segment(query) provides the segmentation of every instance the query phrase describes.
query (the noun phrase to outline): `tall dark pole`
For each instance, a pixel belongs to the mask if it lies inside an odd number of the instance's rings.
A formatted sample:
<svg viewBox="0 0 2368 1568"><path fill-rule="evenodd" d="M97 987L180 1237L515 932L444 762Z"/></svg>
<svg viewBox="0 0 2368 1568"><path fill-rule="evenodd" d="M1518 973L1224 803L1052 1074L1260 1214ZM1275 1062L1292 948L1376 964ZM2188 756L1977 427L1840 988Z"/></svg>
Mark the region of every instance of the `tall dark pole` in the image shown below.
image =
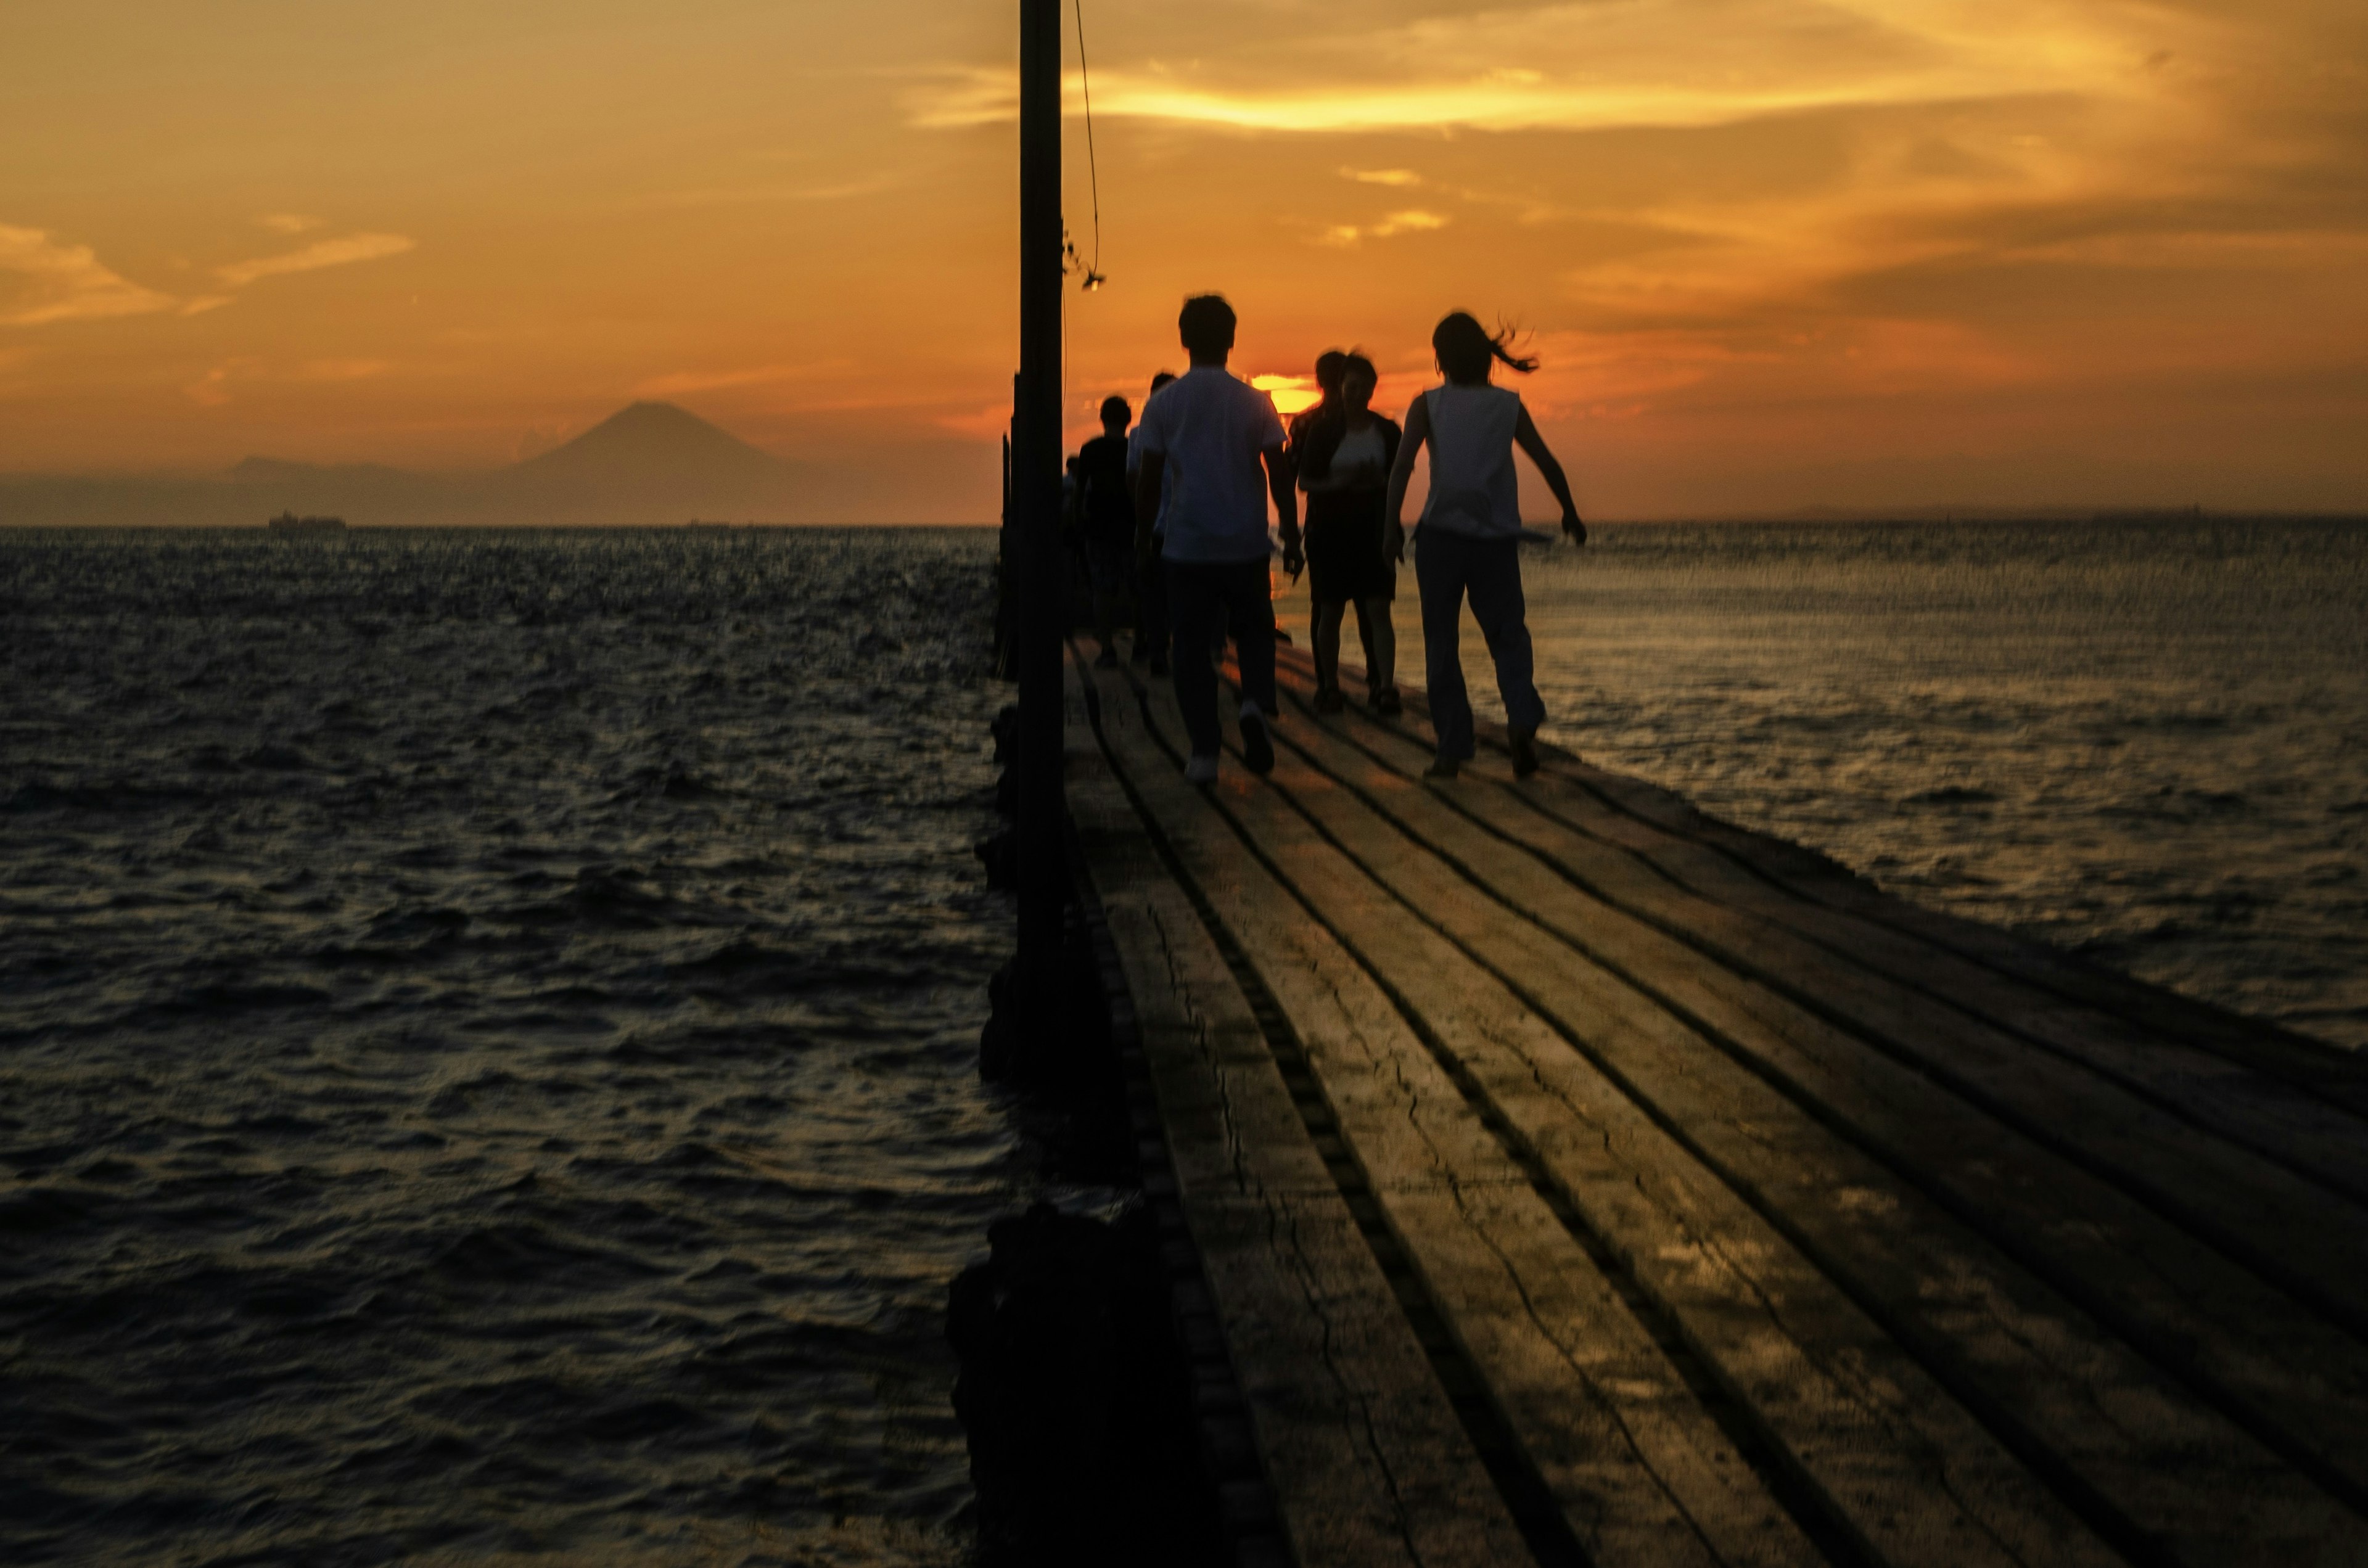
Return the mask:
<svg viewBox="0 0 2368 1568"><path fill-rule="evenodd" d="M1062 643L1065 616L1058 535L1063 435L1061 427L1064 238L1061 190L1061 17L1058 0L1020 0L1020 175L1019 188L1020 366L1012 455L1013 494L1019 528L1019 635L1015 662L1019 688L1017 823L1019 948L1015 991L1022 1056L1042 1059L1059 975L1066 869L1064 833Z"/></svg>

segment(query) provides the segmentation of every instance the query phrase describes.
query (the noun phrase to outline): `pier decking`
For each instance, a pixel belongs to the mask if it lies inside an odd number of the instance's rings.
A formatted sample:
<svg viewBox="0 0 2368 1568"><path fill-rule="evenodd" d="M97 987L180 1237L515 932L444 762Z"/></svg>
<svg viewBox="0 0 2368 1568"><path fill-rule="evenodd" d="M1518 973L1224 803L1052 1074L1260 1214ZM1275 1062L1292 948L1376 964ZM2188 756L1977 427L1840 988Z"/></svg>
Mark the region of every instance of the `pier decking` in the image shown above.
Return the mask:
<svg viewBox="0 0 2368 1568"><path fill-rule="evenodd" d="M1554 755L1526 781L1492 752L1451 784L1427 784L1419 703L1403 722L1312 712L1307 668L1286 650L1277 768L1197 790L1181 779L1182 730L1167 684L1071 660L1067 787L1094 891L1118 954L1180 1206L1232 1382L1274 1506L1243 1524L1246 1558L1284 1544L1301 1564L1867 1564L2368 1563L2368 1070L2347 1057L1987 929L1896 902L1812 853L1702 818L1666 793Z"/></svg>

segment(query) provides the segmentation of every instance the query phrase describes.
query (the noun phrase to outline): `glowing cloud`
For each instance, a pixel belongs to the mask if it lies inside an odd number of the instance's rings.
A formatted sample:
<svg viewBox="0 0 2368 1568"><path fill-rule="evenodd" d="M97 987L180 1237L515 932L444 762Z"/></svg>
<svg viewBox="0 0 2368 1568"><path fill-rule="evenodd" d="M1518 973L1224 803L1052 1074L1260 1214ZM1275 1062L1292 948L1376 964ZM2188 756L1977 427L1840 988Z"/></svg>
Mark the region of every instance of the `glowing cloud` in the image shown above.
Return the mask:
<svg viewBox="0 0 2368 1568"><path fill-rule="evenodd" d="M1068 79L1064 215L1088 247L1097 193L1110 289L1066 294L1070 438L1092 435L1096 396L1181 367L1175 301L1219 287L1243 313L1239 373L1304 372L1326 345L1363 344L1395 412L1434 379L1429 325L1455 305L1532 328L1546 368L1518 384L1588 476L1582 504L1611 516L1993 496L2103 498L2177 468L2205 506L2368 507L2360 413L2368 204L2359 199L2368 6L2327 0L1424 0L1409 6L1105 6L1089 23L1098 162L1088 166L1079 80ZM40 204L3 211L0 473L227 463L249 452L439 467L509 460L522 428L572 434L633 397L692 401L783 450L862 464L849 515L991 518L1010 402L1015 82L1011 13L962 0L898 6L676 6L659 29L637 7L515 0L488 23L443 6L337 6L253 0L254 28L223 29L186 2L131 0L120 7L51 7L0 51L0 142L41 148ZM404 265L306 282L294 275L383 257ZM938 449L962 451L962 478L924 478ZM257 55L256 27L302 47Z"/></svg>
<svg viewBox="0 0 2368 1568"><path fill-rule="evenodd" d="M175 298L131 282L99 262L91 247L56 243L46 231L0 225L0 274L16 274L22 279L10 298L0 294L0 325L28 326L148 314L174 308Z"/></svg>
<svg viewBox="0 0 2368 1568"><path fill-rule="evenodd" d="M385 257L415 249L415 242L404 235L365 233L314 243L300 251L228 265L215 268L215 276L231 288L242 288L266 277L302 273Z"/></svg>
<svg viewBox="0 0 2368 1568"><path fill-rule="evenodd" d="M1449 217L1421 210L1408 210L1392 213L1377 222L1368 225L1332 225L1316 236L1318 243L1340 246L1352 246L1366 238L1388 238L1401 233L1436 231L1446 227L1452 221Z"/></svg>
<svg viewBox="0 0 2368 1568"><path fill-rule="evenodd" d="M2146 97L2151 62L2170 58L2165 39L2190 48L2210 33L2207 23L2131 7L2069 8L2019 0L1981 6L1957 0L1633 0L1632 4L1550 6L1428 19L1326 42L1334 65L1279 82L1248 66L1228 72L1222 61L1183 71L1160 65L1097 71L1093 97L1096 114L1279 132L1364 132L1405 130L1578 131L1631 127L1703 128L1816 109L1946 103L2044 95ZM1018 101L1011 71L952 67L905 96L905 106L916 126L954 129L1012 119ZM1407 170L1383 170L1348 176L1397 185ZM1083 97L1074 76L1067 86L1074 112Z"/></svg>

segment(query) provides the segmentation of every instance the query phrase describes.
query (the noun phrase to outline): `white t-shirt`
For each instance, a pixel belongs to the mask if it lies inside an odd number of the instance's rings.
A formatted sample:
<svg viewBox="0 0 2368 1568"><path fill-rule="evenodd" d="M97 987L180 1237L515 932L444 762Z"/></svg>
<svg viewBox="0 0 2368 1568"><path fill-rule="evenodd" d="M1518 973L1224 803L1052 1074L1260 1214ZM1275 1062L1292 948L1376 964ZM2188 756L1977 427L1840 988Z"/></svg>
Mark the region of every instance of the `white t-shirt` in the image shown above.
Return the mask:
<svg viewBox="0 0 2368 1568"><path fill-rule="evenodd" d="M1522 532L1512 450L1521 403L1518 392L1486 384L1466 386L1451 383L1427 392L1430 429L1429 490L1420 526L1488 540L1518 536Z"/></svg>
<svg viewBox="0 0 2368 1568"><path fill-rule="evenodd" d="M1237 562L1268 557L1268 489L1262 454L1283 447L1285 431L1269 398L1219 366L1199 366L1150 398L1134 434L1132 456L1138 461L1155 453L1163 457L1165 476L1159 528L1164 534L1163 559L1180 562Z"/></svg>
<svg viewBox="0 0 2368 1568"><path fill-rule="evenodd" d="M1325 477L1304 484L1312 494L1383 488L1388 476L1388 451L1378 419L1360 430L1345 433L1332 455Z"/></svg>

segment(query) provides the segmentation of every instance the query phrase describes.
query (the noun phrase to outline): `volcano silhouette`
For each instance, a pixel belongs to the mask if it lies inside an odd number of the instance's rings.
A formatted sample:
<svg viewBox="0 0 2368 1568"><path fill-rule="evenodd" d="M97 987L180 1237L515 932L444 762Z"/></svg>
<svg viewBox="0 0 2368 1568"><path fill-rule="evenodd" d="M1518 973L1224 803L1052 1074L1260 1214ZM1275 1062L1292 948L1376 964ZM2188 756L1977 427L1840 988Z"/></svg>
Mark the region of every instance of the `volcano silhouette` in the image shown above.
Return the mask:
<svg viewBox="0 0 2368 1568"><path fill-rule="evenodd" d="M732 516L793 506L808 497L803 467L762 450L677 405L642 401L632 404L571 440L548 452L487 477L487 484L506 499L539 509L563 507L583 513L643 512L655 506L666 515Z"/></svg>
<svg viewBox="0 0 2368 1568"><path fill-rule="evenodd" d="M321 464L256 456L211 476L152 479L136 476L0 476L0 525L168 524L256 527L283 512L342 517L353 526L459 524L484 526L678 525L687 521L784 523L902 522L939 516L964 521L967 496L993 487L993 449L977 443L911 442L866 449L837 439L826 459L806 461L778 457L674 404L639 401L549 452L498 469L427 473L370 463ZM936 485L953 499L916 506L898 498L897 485Z"/></svg>
<svg viewBox="0 0 2368 1568"><path fill-rule="evenodd" d="M774 487L795 481L798 466L766 452L680 407L666 403L636 402L562 446L507 470L507 479L533 487L558 485L708 487L723 483Z"/></svg>

